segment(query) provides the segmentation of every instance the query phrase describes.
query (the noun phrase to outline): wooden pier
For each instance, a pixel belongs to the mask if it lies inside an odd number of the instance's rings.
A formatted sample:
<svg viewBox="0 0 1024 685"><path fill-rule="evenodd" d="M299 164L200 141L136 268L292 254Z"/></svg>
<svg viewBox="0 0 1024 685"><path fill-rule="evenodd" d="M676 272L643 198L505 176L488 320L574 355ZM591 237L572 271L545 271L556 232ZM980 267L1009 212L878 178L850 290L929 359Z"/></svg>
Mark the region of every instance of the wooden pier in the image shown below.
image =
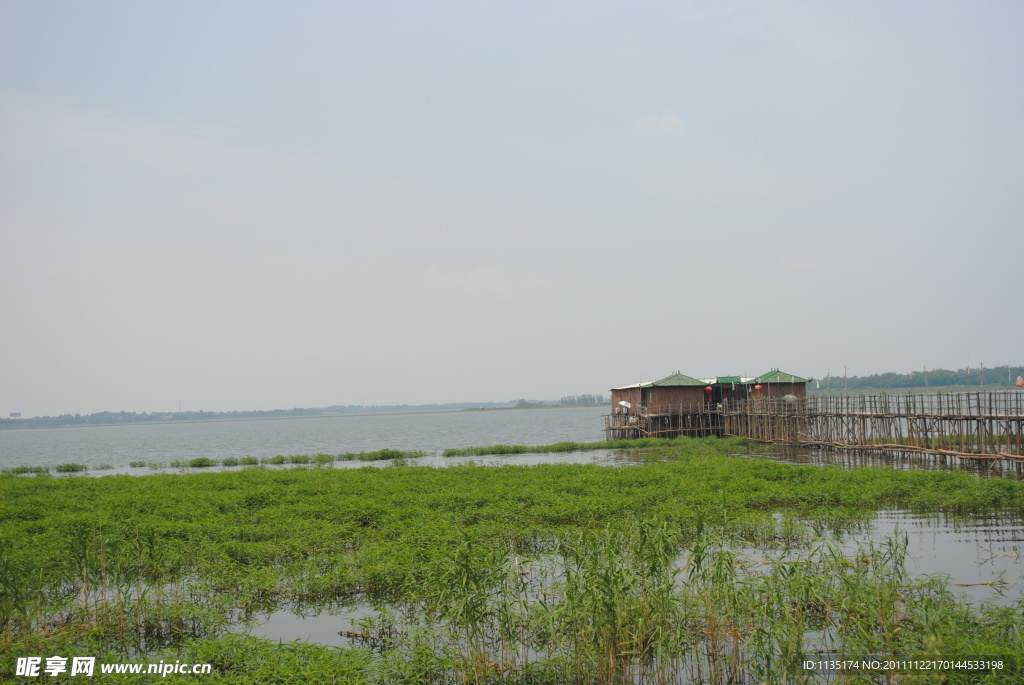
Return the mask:
<svg viewBox="0 0 1024 685"><path fill-rule="evenodd" d="M638 413L617 413L605 416L605 431L607 440L634 439L638 438L659 437L671 438L681 436L697 437L722 436L722 412L707 404L694 404L692 405L672 405L650 408Z"/></svg>
<svg viewBox="0 0 1024 685"><path fill-rule="evenodd" d="M944 461L977 460L1015 464L1018 471L1024 466L1024 391L1003 391L863 396L833 395L746 400L696 406L652 408L633 416L612 415L605 418L606 438L698 436L709 435L746 437L760 442L894 453L931 455Z"/></svg>

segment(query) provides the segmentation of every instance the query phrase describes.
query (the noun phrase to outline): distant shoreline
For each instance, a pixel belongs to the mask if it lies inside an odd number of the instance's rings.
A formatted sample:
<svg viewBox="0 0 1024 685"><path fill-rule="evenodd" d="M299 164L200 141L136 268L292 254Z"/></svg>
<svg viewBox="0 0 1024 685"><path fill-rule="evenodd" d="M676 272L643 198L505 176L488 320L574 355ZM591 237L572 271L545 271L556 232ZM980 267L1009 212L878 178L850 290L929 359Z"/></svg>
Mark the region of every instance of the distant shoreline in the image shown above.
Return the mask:
<svg viewBox="0 0 1024 685"><path fill-rule="evenodd" d="M58 418L0 419L0 430L27 430L61 428L92 428L167 425L228 422L283 420L345 418L364 416L393 416L417 414L429 414L536 409L592 408L607 407L606 403L587 405L555 404L532 404L525 406L486 407L486 406L425 409L415 409L349 412L326 412L314 414L306 414L267 416L228 416L205 418L196 417L149 420L110 421L93 423L73 423L62 421Z"/></svg>

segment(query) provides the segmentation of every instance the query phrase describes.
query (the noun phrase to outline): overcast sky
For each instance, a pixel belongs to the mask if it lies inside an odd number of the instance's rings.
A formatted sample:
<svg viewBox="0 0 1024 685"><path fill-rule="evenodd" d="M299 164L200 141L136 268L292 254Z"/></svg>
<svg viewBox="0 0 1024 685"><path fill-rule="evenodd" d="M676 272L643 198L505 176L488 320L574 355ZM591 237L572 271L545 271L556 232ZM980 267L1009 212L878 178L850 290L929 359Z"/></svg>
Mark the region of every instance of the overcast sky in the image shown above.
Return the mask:
<svg viewBox="0 0 1024 685"><path fill-rule="evenodd" d="M668 375L755 375L774 367L805 376L934 368L1024 363L1024 233L1021 226L1024 168L1024 4L1018 2L518 2L514 3L26 2L0 1L0 416L118 411L215 410L556 398Z"/></svg>

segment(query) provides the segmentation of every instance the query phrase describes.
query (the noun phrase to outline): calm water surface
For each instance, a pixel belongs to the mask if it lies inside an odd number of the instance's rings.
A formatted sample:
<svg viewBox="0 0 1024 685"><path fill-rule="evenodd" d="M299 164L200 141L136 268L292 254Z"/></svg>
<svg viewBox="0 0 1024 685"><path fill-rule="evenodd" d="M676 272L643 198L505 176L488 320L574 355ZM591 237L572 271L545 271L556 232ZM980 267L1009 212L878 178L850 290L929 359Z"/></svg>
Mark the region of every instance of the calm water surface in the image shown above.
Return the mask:
<svg viewBox="0 0 1024 685"><path fill-rule="evenodd" d="M923 517L901 511L884 511L864 530L844 535L838 542L844 553L852 557L859 547L871 542L880 543L896 534L906 534L908 543L906 568L911 578L937 574L947 577L951 591L962 595L974 607L989 601L1009 607L1024 596L1024 522L1019 518L992 518L954 519L943 517ZM328 645L345 646L351 641L338 632L358 631L357 622L375 613L374 608L365 602L351 605L330 607L320 611L297 612L284 609L259 616L250 625L238 625L235 630L277 641L304 640ZM747 549L744 555L755 558L767 558L773 555Z"/></svg>
<svg viewBox="0 0 1024 685"><path fill-rule="evenodd" d="M92 469L105 464L126 472L131 461L165 463L202 457L219 460L229 457L271 457L279 455L328 454L375 451L380 449L417 450L433 453L444 449L498 444L543 445L562 441L589 442L603 440L602 407L590 407L343 416L258 420L0 430L0 469L21 466L54 466L65 463L85 464Z"/></svg>
<svg viewBox="0 0 1024 685"><path fill-rule="evenodd" d="M261 420L10 430L0 431L0 468L81 463L93 469L108 464L112 469L89 472L92 476L110 473L149 473L148 469L129 469L129 461L164 463L201 457L214 459L371 451L385 448L428 452L426 457L410 460L412 464L442 466L473 461L486 465L529 464L548 462L622 465L635 463L627 452L608 450L569 454L527 454L498 457L444 458L439 455L443 449L504 443L541 445L564 441L589 442L603 439L602 407L375 415ZM954 589L975 604L990 600L1008 604L1020 598L1024 587L1024 522L1015 518L984 518L967 520L920 517L903 512L881 512L869 529L845 537L841 542L844 552L854 554L857 544L881 540L898 532L908 535L908 569L912 575L945 574ZM253 634L284 641L300 638L339 646L347 641L337 631L354 629L354 622L372 613L372 606L358 605L304 615L281 609L244 628ZM781 449L767 457L796 463L839 464L848 467L870 465L909 468L930 466L864 455ZM368 462L335 462L334 468L364 467ZM369 462L380 467L390 462Z"/></svg>

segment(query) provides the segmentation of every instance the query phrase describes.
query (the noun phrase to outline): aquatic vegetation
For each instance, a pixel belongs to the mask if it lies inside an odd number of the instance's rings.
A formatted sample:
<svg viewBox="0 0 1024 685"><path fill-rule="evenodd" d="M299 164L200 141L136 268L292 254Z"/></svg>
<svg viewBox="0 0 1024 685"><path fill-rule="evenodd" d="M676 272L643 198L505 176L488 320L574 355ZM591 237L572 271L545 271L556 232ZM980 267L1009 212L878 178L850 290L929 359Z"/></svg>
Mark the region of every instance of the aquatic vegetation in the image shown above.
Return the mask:
<svg viewBox="0 0 1024 685"><path fill-rule="evenodd" d="M742 444L721 439L659 441L644 449L651 462L621 470L588 464L446 468L264 469L91 478L1 478L0 496L0 654L57 654L138 655L212 662L219 682L396 682L425 683L820 682L799 669L800 656L817 652L834 656L955 654L1024 657L1024 616L1012 607L967 606L941 577L911 578L906 566L906 540L896 537L843 552L835 540L884 509L963 515L1024 512L1024 482L977 478L968 473L804 466L730 456ZM349 648L339 650L296 642L283 645L229 633L229 626L275 608L324 606L359 599L381 610L361 621ZM989 674L990 682L1017 682L1016 672Z"/></svg>
<svg viewBox="0 0 1024 685"><path fill-rule="evenodd" d="M637 450L651 448L669 448L686 444L692 438L682 437L669 439L663 438L647 438L624 440L588 442L563 442L538 446L501 444L488 446L445 449L442 454L444 457L501 455L535 453L563 453L612 449ZM722 442L723 446L727 445L732 449L741 450L749 447L747 439L729 438Z"/></svg>
<svg viewBox="0 0 1024 685"><path fill-rule="evenodd" d="M145 461L131 461L129 465L132 468L142 468L146 466L147 465Z"/></svg>
<svg viewBox="0 0 1024 685"><path fill-rule="evenodd" d="M354 453L344 453L337 455L337 460L342 461L358 460L363 461L370 461L387 460L403 458L413 458L426 456L426 452L420 451L403 451L391 449L382 449L378 451Z"/></svg>
<svg viewBox="0 0 1024 685"><path fill-rule="evenodd" d="M49 467L43 466L18 466L7 469L3 469L2 473L13 475L23 475L30 474L41 475L48 474L50 470Z"/></svg>
<svg viewBox="0 0 1024 685"><path fill-rule="evenodd" d="M195 458L188 461L188 466L194 468L205 468L215 466L219 463L215 460L204 457L198 457L200 458Z"/></svg>
<svg viewBox="0 0 1024 685"><path fill-rule="evenodd" d="M220 461L221 465L225 467L232 467L237 466L241 463L239 459L234 457L228 457Z"/></svg>
<svg viewBox="0 0 1024 685"><path fill-rule="evenodd" d="M247 456L240 459L239 463L244 466L250 466L259 464L259 459L255 457Z"/></svg>
<svg viewBox="0 0 1024 685"><path fill-rule="evenodd" d="M69 473L85 471L89 468L86 465L73 463L65 463L54 467L54 470L60 473Z"/></svg>

